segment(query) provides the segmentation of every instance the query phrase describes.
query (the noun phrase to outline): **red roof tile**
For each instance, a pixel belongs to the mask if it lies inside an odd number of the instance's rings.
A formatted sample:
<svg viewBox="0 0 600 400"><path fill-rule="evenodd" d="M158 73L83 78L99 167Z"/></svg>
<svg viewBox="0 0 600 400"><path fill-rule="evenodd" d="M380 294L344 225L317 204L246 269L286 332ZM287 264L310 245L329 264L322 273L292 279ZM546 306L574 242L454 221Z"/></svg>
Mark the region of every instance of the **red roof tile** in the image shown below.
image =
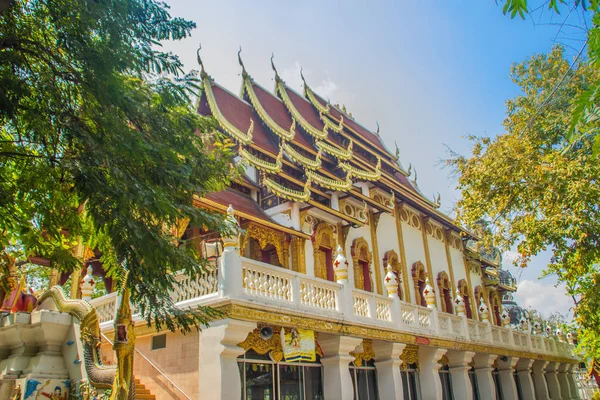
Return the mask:
<svg viewBox="0 0 600 400"><path fill-rule="evenodd" d="M247 132L250 126L250 118L254 120L253 136L252 143L276 157L279 152L279 147L273 137L263 125L259 116L255 113L250 105L217 84L213 83L212 90L217 104L224 117L232 124L242 132ZM210 110L205 95L203 93L198 110L200 114L207 115L211 115Z"/></svg>
<svg viewBox="0 0 600 400"><path fill-rule="evenodd" d="M293 90L286 86L285 87L286 91L292 103L295 107L306 120L308 122L317 130L323 130L324 126L322 121L320 119L318 111L314 107L310 102L303 97L298 94Z"/></svg>

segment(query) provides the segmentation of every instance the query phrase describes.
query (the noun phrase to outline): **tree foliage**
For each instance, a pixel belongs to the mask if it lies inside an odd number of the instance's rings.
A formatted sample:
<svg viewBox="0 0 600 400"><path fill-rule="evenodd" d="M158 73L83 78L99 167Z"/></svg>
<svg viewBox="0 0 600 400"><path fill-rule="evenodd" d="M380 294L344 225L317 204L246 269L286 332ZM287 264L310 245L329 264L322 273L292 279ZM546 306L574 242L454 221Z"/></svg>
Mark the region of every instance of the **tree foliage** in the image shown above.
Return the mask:
<svg viewBox="0 0 600 400"><path fill-rule="evenodd" d="M193 206L193 196L221 189L232 174L228 144L215 131L214 121L199 117L191 102L199 88L196 73L185 74L177 56L161 51L160 41L185 39L196 25L192 21L171 17L165 4L154 0L123 0L103 2L84 0L15 0L0 16L0 185L0 245L7 251L18 249L22 260L35 255L47 259L55 269L68 270L81 266L73 251L78 239L101 251L104 267L117 279L128 272L126 284L131 290L132 300L148 321L174 329L197 326L211 316L211 309L199 309L194 313L183 313L174 308L167 292L175 282L171 272L182 270L193 276L203 271L204 263L193 250L177 244L167 228L184 219L211 229L224 229L222 218Z"/></svg>
<svg viewBox="0 0 600 400"><path fill-rule="evenodd" d="M524 19L529 15L534 20L541 20L544 10L550 10L550 22L545 24L557 26L557 32L555 39L564 34L565 30L577 31L579 36L583 33L583 38L563 37L564 42L570 41L583 42L573 64L587 51L587 57L589 65L596 69L600 69L600 0L546 0L532 6L531 1L525 0L505 0L503 7L503 12L513 18L517 15ZM576 97L575 107L571 108L571 118L568 133L568 138L571 145L575 145L580 141L586 141L588 137L594 138L594 149L596 153L600 152L600 137L599 133L600 123L600 82L596 80L588 85L587 89ZM546 99L538 106L542 108L556 97L556 91L571 74L565 72L552 91L548 92ZM562 17L555 19L559 22L552 22L554 16ZM533 16L537 12L539 16Z"/></svg>
<svg viewBox="0 0 600 400"><path fill-rule="evenodd" d="M561 47L555 47L549 55L540 54L512 67L511 75L513 80L521 89L521 94L507 102L507 116L503 124L506 132L493 138L470 137L474 145L469 158L454 154L448 162L458 173L462 198L458 203L458 219L470 227L482 220L486 221L489 233L484 240L507 249L516 247L520 256L516 263L524 267L533 256L544 250L552 250L553 258L545 273L556 274L576 302L575 313L577 323L580 328L580 342L590 356L600 356L600 312L600 270L598 266L600 259L600 188L598 180L600 173L599 156L593 151L594 137L585 136L575 144L570 143L568 135L573 110L577 107L576 99L598 82L599 71L588 62L581 62L576 72L571 69ZM554 100L541 109L540 105L565 74L571 75L558 89Z"/></svg>

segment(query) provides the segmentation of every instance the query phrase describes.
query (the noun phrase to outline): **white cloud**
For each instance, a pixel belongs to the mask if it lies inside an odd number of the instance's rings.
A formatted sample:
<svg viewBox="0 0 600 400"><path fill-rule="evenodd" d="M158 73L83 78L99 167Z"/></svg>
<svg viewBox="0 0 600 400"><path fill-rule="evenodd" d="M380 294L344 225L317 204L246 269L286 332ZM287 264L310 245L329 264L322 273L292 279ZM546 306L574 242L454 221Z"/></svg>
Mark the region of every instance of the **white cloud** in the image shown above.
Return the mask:
<svg viewBox="0 0 600 400"><path fill-rule="evenodd" d="M559 312L570 317L572 316L571 308L573 304L571 299L566 293L564 285L558 285L556 288L554 285L540 281L523 280L518 284L515 299L520 306L524 308L533 308L539 311L542 315L546 317L555 312Z"/></svg>
<svg viewBox="0 0 600 400"><path fill-rule="evenodd" d="M311 88L318 94L326 99L332 96L338 90L338 85L332 80L326 71L326 78L317 84L313 83L310 78L311 74L309 70L304 70L303 73ZM280 73L281 78L286 82L286 84L300 93L302 93L303 84L300 73L301 69L302 69L300 63L296 61L293 68L283 68Z"/></svg>
<svg viewBox="0 0 600 400"><path fill-rule="evenodd" d="M515 251L510 251L510 250L502 253L502 259L503 265L513 265L519 258L519 253Z"/></svg>

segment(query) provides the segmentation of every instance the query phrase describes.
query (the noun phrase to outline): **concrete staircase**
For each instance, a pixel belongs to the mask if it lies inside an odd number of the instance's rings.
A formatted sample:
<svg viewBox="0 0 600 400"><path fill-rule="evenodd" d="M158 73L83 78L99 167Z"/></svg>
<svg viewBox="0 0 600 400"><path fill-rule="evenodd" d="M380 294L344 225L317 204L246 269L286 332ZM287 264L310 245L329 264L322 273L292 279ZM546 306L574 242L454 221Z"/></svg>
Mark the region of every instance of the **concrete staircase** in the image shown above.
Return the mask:
<svg viewBox="0 0 600 400"><path fill-rule="evenodd" d="M145 400L156 400L156 399L155 395L151 394L149 389L146 389L145 385L137 378L133 378L136 386L136 399L140 400L144 399Z"/></svg>

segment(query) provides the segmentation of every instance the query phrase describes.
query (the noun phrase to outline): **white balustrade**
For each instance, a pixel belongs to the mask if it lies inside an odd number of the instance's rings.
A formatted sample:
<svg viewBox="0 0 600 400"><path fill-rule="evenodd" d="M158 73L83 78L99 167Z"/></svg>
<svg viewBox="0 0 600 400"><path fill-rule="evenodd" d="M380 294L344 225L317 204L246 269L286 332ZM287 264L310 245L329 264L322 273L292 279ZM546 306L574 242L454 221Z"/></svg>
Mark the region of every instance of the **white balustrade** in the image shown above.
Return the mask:
<svg viewBox="0 0 600 400"><path fill-rule="evenodd" d="M300 302L302 305L318 309L335 311L337 307L339 285L331 283L332 282L318 281L304 277L300 277Z"/></svg>
<svg viewBox="0 0 600 400"><path fill-rule="evenodd" d="M379 320L391 322L392 320L391 311L392 301L389 297L375 296L376 312L376 318Z"/></svg>
<svg viewBox="0 0 600 400"><path fill-rule="evenodd" d="M247 295L275 300L279 300L288 302L292 302L292 297L291 282L293 275L285 272L287 270L280 268L269 268L264 265L256 263L244 263L242 268L243 278L243 285L244 291Z"/></svg>
<svg viewBox="0 0 600 400"><path fill-rule="evenodd" d="M357 290L353 290L353 303L354 315L362 317L369 317L369 296L363 293L361 293Z"/></svg>
<svg viewBox="0 0 600 400"><path fill-rule="evenodd" d="M97 317L100 324L114 320L116 312L117 306L117 292L114 292L107 295L91 300L90 303L96 310Z"/></svg>
<svg viewBox="0 0 600 400"><path fill-rule="evenodd" d="M571 356L572 346L554 339L525 333L512 329L492 325L472 319L468 319L441 311L435 312L428 308L362 290L351 288L346 284L331 282L261 262L240 257L237 265L224 272L216 268L194 278L180 274L176 277L177 283L170 296L178 307L185 307L197 302L208 304L222 297L230 297L239 301L249 301L269 307L278 306L284 313L286 309L329 319L365 323L368 318L372 325L420 334L439 336L452 339L468 337L471 342L490 344L499 347L565 356ZM118 304L117 292L90 301L97 313L102 329L110 329ZM237 281L230 285L228 279L235 280L237 268Z"/></svg>

